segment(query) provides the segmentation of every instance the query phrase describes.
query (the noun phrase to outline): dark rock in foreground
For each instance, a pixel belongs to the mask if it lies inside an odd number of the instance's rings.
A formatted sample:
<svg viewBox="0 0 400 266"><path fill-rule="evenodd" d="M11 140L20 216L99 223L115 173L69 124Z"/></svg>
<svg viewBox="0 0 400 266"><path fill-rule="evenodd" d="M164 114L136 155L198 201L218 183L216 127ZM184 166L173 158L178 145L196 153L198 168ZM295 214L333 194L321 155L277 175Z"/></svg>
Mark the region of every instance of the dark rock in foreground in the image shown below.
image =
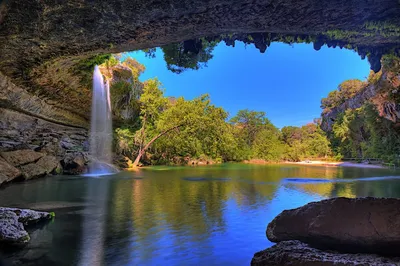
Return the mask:
<svg viewBox="0 0 400 266"><path fill-rule="evenodd" d="M50 220L54 217L54 213L42 212L35 211L27 209L8 208L0 207L0 244L19 245L27 243L30 239L29 234L25 230L24 225L29 225L37 223L43 221Z"/></svg>
<svg viewBox="0 0 400 266"><path fill-rule="evenodd" d="M297 209L285 210L280 214L268 225L267 232L267 238L273 242L279 242L289 240L298 240L320 249L332 249L348 253L372 253L395 256L400 256L400 199L378 198L358 198L354 199L342 198L336 198L310 203Z"/></svg>
<svg viewBox="0 0 400 266"><path fill-rule="evenodd" d="M387 258L372 254L343 254L332 251L323 251L313 248L306 244L299 241L283 241L267 249L256 253L251 261L251 265L257 266L261 265L270 266L284 266L288 265L293 266L308 266L312 265L319 266L377 266L387 266L400 265L400 258Z"/></svg>

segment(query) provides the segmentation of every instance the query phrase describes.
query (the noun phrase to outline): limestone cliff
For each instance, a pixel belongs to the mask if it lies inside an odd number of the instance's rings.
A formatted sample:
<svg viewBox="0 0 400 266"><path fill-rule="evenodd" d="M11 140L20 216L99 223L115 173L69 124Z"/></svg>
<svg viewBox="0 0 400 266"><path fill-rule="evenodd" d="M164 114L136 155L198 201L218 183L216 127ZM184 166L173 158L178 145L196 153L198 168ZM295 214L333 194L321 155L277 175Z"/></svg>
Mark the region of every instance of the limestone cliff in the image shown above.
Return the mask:
<svg viewBox="0 0 400 266"><path fill-rule="evenodd" d="M55 108L59 108L80 119L87 119L90 93L81 82L75 66L81 62L99 54L114 53L160 46L201 37L219 38L231 45L237 40L253 43L262 53L272 41L300 42L306 40L313 43L316 51L323 45L345 47L358 51L362 57L368 57L372 70L380 70L379 58L387 52L399 52L400 42L400 5L398 1L348 1L310 0L298 1L276 0L255 1L249 0L223 0L207 1L182 0L148 1L143 0L93 1L39 1L7 0L0 3L0 71L15 84L32 94L47 99L47 103Z"/></svg>
<svg viewBox="0 0 400 266"><path fill-rule="evenodd" d="M356 109L361 107L364 103L369 102L373 103L376 107L380 115L380 116L392 121L394 123L400 123L400 58L392 58L390 64L383 64L382 74L380 78L375 82L370 83L352 98L348 99L340 105L326 112L322 112L322 120L321 127L324 131L328 132L332 130L332 127L339 114L343 113L346 109Z"/></svg>

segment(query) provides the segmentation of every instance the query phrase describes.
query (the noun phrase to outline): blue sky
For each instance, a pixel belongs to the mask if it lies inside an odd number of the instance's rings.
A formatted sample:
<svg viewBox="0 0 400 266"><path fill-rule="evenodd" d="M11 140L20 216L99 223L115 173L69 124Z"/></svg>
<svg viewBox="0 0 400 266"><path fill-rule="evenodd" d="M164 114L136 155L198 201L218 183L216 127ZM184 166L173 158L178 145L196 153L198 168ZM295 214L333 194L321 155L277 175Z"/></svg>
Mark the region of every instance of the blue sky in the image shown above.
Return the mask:
<svg viewBox="0 0 400 266"><path fill-rule="evenodd" d="M221 43L216 47L213 53L214 57L208 63L208 67L198 70L188 70L180 74L176 74L167 70L161 49L157 49L156 58L146 58L143 52L131 52L127 54L146 66L146 70L140 79L145 80L149 78L156 77L162 82L167 96L183 96L187 99L192 99L205 93L210 94L212 103L223 108L229 112L230 116L234 116L238 110L247 108L253 110L266 112L268 118L279 128L289 125L300 126L307 123L320 116L320 100L333 90L344 80L356 78L365 79L369 73L369 65L366 60L362 60L355 52L344 49L322 47L321 51L314 51L312 44L297 44L291 45L280 43L273 43L263 55L252 45L246 46L242 43L237 42L234 48Z"/></svg>

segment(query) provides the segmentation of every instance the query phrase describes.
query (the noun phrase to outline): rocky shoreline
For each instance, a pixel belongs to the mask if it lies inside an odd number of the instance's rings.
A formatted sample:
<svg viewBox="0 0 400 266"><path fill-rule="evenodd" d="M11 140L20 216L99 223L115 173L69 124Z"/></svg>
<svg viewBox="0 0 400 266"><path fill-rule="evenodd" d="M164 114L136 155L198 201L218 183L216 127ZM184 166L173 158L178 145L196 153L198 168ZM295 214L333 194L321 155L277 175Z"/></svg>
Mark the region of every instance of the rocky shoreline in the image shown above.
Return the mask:
<svg viewBox="0 0 400 266"><path fill-rule="evenodd" d="M0 207L0 245L13 246L22 246L29 242L30 238L29 234L25 229L26 226L28 226L53 219L55 214L51 212L41 212L27 209L23 209L11 208Z"/></svg>
<svg viewBox="0 0 400 266"><path fill-rule="evenodd" d="M13 181L27 180L58 173L71 174L80 174L85 170L89 160L88 150L89 150L87 129L63 125L24 113L13 110L5 109L0 106L0 115L2 118L0 122L0 185ZM49 110L44 106L33 105L37 110Z"/></svg>
<svg viewBox="0 0 400 266"><path fill-rule="evenodd" d="M352 199L346 198L336 198L310 203L297 209L285 210L280 214L268 225L266 233L269 240L277 244L265 250L256 253L252 260L251 265L289 265L293 266L302 265L362 265L366 266L373 265L400 265L400 199L388 198L373 198L369 197Z"/></svg>
<svg viewBox="0 0 400 266"><path fill-rule="evenodd" d="M89 161L88 154L83 152L66 153L61 159L43 152L38 152L28 149L19 150L4 152L0 152L0 185L14 181L23 181L41 177L52 174L58 174L62 173L69 174L79 174L84 172Z"/></svg>

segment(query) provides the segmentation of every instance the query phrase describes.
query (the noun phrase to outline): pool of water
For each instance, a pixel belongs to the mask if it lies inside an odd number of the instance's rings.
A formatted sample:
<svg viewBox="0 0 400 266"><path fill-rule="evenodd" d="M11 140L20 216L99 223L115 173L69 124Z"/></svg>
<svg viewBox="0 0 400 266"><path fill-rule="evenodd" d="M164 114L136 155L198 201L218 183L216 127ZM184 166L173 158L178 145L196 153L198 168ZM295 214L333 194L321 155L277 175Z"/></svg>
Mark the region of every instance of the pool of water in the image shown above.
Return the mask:
<svg viewBox="0 0 400 266"><path fill-rule="evenodd" d="M134 172L121 172L115 175L99 177L57 176L9 185L0 191L0 205L56 211L56 216L53 221L31 231L31 241L23 250L5 250L1 255L5 265L194 265L248 265L254 253L272 245L265 236L265 230L268 223L283 210L298 207L312 201L339 196L354 197L359 196L400 197L400 172L394 170L286 165L275 165L261 166L237 164L225 164L217 166L197 167L154 167Z"/></svg>

